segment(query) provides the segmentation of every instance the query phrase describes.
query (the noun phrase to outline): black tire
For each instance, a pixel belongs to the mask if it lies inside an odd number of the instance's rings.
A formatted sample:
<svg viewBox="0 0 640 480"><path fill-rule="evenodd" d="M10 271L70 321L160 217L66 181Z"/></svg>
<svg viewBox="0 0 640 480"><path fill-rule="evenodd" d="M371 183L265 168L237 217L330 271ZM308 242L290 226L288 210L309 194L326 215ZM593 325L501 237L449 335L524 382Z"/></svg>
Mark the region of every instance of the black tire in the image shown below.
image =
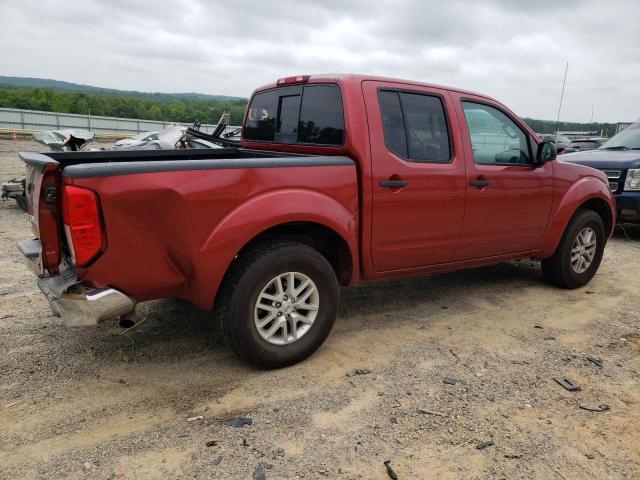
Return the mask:
<svg viewBox="0 0 640 480"><path fill-rule="evenodd" d="M260 245L239 257L226 276L217 298L215 312L225 340L239 355L258 368L271 369L284 367L298 362L313 354L329 335L335 320L339 299L339 289L335 272L325 257L313 248L298 242L288 241L280 241L272 243ZM273 278L287 272L299 272L310 278L317 288L320 300L315 320L306 333L297 340L285 345L275 345L265 340L258 331L254 318L254 309L261 291Z"/></svg>
<svg viewBox="0 0 640 480"><path fill-rule="evenodd" d="M590 281L597 271L601 262L607 238L604 223L601 217L594 211L581 209L576 212L570 221L555 252L551 257L542 260L542 269L544 277L549 283L563 288L572 289L582 287ZM588 227L592 228L596 236L596 251L590 266L583 272L579 273L572 267L571 262L572 248L578 234Z"/></svg>

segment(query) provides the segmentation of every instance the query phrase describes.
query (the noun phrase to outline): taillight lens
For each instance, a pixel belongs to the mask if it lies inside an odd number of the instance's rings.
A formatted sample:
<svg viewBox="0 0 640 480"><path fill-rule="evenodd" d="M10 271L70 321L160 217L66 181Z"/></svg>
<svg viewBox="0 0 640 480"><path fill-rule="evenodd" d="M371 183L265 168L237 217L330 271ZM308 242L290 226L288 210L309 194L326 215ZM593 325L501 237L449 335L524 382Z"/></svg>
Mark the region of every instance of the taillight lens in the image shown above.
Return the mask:
<svg viewBox="0 0 640 480"><path fill-rule="evenodd" d="M66 185L64 189L63 200L63 218L66 233L74 264L80 266L85 264L92 260L101 252L103 245L103 236L97 197L93 191L78 187Z"/></svg>

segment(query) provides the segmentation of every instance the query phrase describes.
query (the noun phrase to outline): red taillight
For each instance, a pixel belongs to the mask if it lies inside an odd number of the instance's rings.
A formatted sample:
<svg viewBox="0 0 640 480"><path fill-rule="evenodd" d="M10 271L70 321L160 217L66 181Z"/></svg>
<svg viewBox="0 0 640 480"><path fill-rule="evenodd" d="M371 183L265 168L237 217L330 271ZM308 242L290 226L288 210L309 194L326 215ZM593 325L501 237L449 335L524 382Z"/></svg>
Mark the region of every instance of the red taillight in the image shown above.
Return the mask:
<svg viewBox="0 0 640 480"><path fill-rule="evenodd" d="M93 191L82 188L66 185L64 189L63 200L63 218L67 237L72 256L73 264L81 266L94 259L101 251L103 246L103 237L97 198Z"/></svg>
<svg viewBox="0 0 640 480"><path fill-rule="evenodd" d="M292 76L281 78L277 80L277 85L284 85L291 84L306 83L310 77L309 75L301 75L297 76Z"/></svg>

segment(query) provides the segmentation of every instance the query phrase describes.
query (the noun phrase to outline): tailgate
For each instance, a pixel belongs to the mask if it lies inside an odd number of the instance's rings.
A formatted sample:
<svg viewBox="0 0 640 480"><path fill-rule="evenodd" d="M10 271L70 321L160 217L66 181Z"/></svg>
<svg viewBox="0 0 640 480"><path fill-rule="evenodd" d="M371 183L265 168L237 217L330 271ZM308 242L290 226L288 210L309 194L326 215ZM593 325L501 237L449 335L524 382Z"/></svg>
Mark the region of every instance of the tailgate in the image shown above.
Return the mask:
<svg viewBox="0 0 640 480"><path fill-rule="evenodd" d="M58 162L43 154L27 152L20 152L19 157L26 165L26 178L25 193L28 213L34 236L40 241L41 249L39 256L40 271L39 275L43 275L47 272L52 275L59 273L59 267L61 256L61 231L60 224L61 220L60 197L60 178Z"/></svg>

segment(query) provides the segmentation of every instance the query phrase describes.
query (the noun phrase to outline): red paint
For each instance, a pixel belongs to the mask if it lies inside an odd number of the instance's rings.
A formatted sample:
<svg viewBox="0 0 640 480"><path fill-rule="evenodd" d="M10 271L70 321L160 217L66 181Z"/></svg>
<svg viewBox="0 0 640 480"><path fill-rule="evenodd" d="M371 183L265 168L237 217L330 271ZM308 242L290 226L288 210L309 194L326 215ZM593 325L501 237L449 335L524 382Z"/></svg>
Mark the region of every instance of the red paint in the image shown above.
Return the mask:
<svg viewBox="0 0 640 480"><path fill-rule="evenodd" d="M548 256L553 253L569 219L580 205L591 199L603 200L614 216L614 202L603 173L581 166L553 161L539 167L475 165L461 102L462 97L496 106L529 133L534 151L539 141L533 132L508 109L488 97L438 86L390 79L350 75L308 77L307 83L335 83L341 88L345 119L345 141L341 147L283 145L243 141L243 147L324 155L347 155L355 161L355 166L265 168L147 173L86 179L64 179L65 184L91 189L99 196L107 248L89 267L77 269L80 278L94 287L113 286L141 301L167 297L183 297L204 308L211 308L224 274L238 252L257 235L271 227L291 222L314 222L330 228L347 242L354 266L349 284L396 276L403 276L473 267L526 256ZM452 142L452 162L447 164L410 163L389 152L385 147L376 90L380 87L397 88L440 95L446 110ZM389 189L378 186L380 180L407 179L407 187ZM490 179L491 185L485 189L469 186L469 179ZM258 89L276 88L276 83Z"/></svg>

